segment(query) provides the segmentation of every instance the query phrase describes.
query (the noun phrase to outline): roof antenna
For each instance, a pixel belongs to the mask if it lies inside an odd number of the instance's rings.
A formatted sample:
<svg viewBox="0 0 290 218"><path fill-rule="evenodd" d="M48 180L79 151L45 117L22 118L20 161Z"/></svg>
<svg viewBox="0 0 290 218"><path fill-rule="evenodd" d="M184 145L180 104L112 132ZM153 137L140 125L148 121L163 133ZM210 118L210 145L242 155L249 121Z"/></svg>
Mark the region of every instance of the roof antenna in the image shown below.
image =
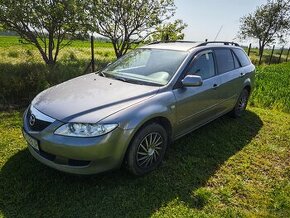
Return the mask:
<svg viewBox="0 0 290 218"><path fill-rule="evenodd" d="M214 40L215 42L218 37L222 29L223 29L223 25L222 25L219 30Z"/></svg>

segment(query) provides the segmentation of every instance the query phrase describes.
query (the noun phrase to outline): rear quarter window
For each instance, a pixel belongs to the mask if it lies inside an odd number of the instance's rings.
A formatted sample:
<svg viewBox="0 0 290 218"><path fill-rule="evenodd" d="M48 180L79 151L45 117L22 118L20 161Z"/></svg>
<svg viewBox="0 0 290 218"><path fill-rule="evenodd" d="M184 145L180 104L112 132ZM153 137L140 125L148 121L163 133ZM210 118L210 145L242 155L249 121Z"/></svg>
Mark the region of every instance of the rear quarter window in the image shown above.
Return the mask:
<svg viewBox="0 0 290 218"><path fill-rule="evenodd" d="M231 71L235 69L235 66L233 56L230 49L216 49L215 52L216 59L217 63L218 73L221 74L226 72Z"/></svg>
<svg viewBox="0 0 290 218"><path fill-rule="evenodd" d="M233 49L234 54L235 53L239 60L242 66L242 67L250 65L251 63L248 57L245 52L241 49Z"/></svg>

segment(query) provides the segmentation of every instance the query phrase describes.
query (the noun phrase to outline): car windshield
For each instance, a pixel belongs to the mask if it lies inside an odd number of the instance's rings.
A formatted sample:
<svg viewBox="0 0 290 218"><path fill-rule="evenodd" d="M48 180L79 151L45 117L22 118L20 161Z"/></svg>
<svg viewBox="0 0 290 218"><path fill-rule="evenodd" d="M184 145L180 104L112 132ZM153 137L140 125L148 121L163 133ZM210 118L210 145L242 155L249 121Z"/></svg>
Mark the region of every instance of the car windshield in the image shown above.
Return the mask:
<svg viewBox="0 0 290 218"><path fill-rule="evenodd" d="M125 55L114 63L110 65L104 70L101 73L101 75L110 77L128 82L151 85L166 85L174 75L183 61L187 55L187 52L170 50L158 49L145 49L137 49Z"/></svg>

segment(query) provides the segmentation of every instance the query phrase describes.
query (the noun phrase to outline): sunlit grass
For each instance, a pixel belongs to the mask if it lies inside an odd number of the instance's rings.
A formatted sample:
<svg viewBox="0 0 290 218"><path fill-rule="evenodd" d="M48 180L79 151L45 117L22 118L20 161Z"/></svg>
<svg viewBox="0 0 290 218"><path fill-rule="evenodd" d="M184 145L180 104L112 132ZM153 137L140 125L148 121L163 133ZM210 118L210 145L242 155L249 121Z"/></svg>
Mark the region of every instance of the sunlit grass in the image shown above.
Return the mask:
<svg viewBox="0 0 290 218"><path fill-rule="evenodd" d="M262 66L257 68L255 88L251 100L251 104L256 105L254 106L262 107L270 109L274 109L290 113L290 62L287 63L270 65L271 66Z"/></svg>
<svg viewBox="0 0 290 218"><path fill-rule="evenodd" d="M17 64L31 62L39 62L44 63L39 52L35 47L29 44L24 44L20 42L20 38L15 36L0 36L0 63L6 63ZM89 40L85 40L83 41L79 40L75 40L66 47L60 50L58 58L59 62L63 61L68 59L66 58L73 55L77 60L90 62L91 58L91 45ZM101 42L94 42L95 52L95 59L98 60L110 62L115 58L115 54L111 43Z"/></svg>

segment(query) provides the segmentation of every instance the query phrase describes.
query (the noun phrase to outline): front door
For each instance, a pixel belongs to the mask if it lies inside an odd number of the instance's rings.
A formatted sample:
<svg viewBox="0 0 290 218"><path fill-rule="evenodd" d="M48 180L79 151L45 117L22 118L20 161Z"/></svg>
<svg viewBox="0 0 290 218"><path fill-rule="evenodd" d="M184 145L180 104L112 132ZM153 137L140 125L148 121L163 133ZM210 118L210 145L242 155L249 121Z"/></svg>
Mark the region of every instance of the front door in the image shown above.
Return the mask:
<svg viewBox="0 0 290 218"><path fill-rule="evenodd" d="M203 84L198 87L181 87L173 90L176 100L177 122L178 122L176 130L177 130L176 134L177 136L185 134L205 123L214 118L219 112L217 106L219 102L219 95L218 95L220 80L219 76L216 76L216 70L213 52L214 51L208 50L200 53L195 57L193 61L190 65L188 69L186 70L187 74L197 75L201 76L203 80Z"/></svg>

